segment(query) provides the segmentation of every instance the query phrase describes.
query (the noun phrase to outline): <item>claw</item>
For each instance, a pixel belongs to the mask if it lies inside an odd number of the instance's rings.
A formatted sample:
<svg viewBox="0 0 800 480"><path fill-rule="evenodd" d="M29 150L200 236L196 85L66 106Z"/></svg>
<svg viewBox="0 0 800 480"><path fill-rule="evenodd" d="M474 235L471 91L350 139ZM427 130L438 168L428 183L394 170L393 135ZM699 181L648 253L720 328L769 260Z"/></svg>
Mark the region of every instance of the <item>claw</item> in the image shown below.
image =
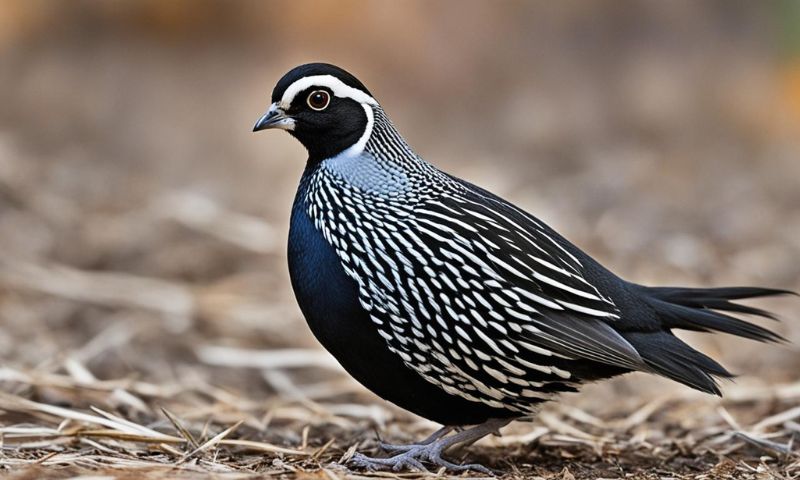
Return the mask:
<svg viewBox="0 0 800 480"><path fill-rule="evenodd" d="M491 476L495 476L498 474L496 472L480 464L465 464L461 465L449 462L443 459L439 459L439 460L436 464L444 467L449 470L456 472L473 471L479 472Z"/></svg>
<svg viewBox="0 0 800 480"><path fill-rule="evenodd" d="M356 466L371 471L382 470L389 468L396 472L403 470L411 469L423 472L428 471L421 462L412 456L400 455L388 458L378 458L368 457L360 453L356 453L349 462Z"/></svg>

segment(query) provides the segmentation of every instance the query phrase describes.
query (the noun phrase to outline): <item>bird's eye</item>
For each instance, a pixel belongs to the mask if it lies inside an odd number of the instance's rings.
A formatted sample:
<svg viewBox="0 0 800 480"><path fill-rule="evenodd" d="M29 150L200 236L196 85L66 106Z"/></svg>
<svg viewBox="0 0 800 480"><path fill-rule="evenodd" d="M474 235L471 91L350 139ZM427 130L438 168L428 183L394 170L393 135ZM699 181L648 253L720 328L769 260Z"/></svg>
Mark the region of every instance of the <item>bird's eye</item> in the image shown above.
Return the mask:
<svg viewBox="0 0 800 480"><path fill-rule="evenodd" d="M330 101L330 96L328 92L324 90L317 90L310 93L307 99L307 102L310 108L317 111L321 111L325 109L329 105Z"/></svg>

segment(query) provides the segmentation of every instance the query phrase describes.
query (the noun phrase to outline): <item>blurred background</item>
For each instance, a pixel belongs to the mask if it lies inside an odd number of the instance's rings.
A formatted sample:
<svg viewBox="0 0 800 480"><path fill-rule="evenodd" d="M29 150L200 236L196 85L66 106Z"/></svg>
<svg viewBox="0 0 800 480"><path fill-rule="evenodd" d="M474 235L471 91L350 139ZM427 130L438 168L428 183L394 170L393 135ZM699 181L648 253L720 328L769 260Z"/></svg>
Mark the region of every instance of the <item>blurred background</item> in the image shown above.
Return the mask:
<svg viewBox="0 0 800 480"><path fill-rule="evenodd" d="M728 285L748 284L800 290L800 3L792 1L633 2L323 1L84 1L6 0L0 3L0 355L2 388L39 401L83 405L98 399L50 383L19 380L47 376L104 381L135 378L153 385L211 385L263 406L286 393L286 378L273 374L291 366L290 388L325 385L366 405L386 406L334 372L305 326L289 287L285 253L289 211L306 153L285 133L251 134L251 126L267 107L273 85L292 66L321 60L348 68L370 88L417 152L437 166L496 192L538 216L623 277L645 284ZM776 326L795 346L765 346L720 336L693 335L692 341L743 377L725 389L796 382L800 367L798 302L791 298L759 302L786 320ZM567 399L579 405L601 393L616 404L685 389L662 380L634 374ZM250 350L279 352L284 356L260 357Z"/></svg>

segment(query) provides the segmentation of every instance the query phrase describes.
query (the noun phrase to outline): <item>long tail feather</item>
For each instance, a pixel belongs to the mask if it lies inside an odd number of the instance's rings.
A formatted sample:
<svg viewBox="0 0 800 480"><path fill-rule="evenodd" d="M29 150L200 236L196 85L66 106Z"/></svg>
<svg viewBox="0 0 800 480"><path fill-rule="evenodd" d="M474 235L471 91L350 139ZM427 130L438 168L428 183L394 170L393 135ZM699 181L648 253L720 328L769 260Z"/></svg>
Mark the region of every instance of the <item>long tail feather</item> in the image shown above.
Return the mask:
<svg viewBox="0 0 800 480"><path fill-rule="evenodd" d="M696 288L664 287L643 287L648 302L662 320L665 327L701 331L717 331L760 341L779 342L786 341L783 337L767 329L721 312L727 312L757 316L777 320L771 312L733 302L733 300L792 294L796 293L786 290L751 287Z"/></svg>
<svg viewBox="0 0 800 480"><path fill-rule="evenodd" d="M694 349L673 335L669 329L682 329L709 332L716 331L765 342L781 342L786 341L783 337L765 328L735 317L730 314L742 314L758 316L775 320L775 316L767 311L733 302L736 300L779 295L794 294L790 291L752 287L700 288L660 287L642 287L641 292L660 323L661 330L655 331L621 332L624 338L639 352L641 357L652 371L701 391L719 395L720 391L716 379L734 377L714 360Z"/></svg>
<svg viewBox="0 0 800 480"><path fill-rule="evenodd" d="M712 394L721 395L716 378L730 378L734 376L718 363L709 357L691 347L673 335L669 332L662 331L654 333L632 332L623 334L625 338L640 352L641 356L648 366L656 373L701 391Z"/></svg>

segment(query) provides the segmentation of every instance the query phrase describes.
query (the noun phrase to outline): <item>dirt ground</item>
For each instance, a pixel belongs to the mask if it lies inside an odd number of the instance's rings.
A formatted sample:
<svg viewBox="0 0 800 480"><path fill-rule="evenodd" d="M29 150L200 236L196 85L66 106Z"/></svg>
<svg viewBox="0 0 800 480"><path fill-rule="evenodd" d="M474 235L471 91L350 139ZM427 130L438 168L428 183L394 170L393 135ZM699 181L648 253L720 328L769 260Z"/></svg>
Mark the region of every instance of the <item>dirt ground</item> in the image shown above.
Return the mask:
<svg viewBox="0 0 800 480"><path fill-rule="evenodd" d="M285 249L289 210L305 153L287 134L249 132L268 104L272 86L292 65L321 59L347 67L367 84L420 155L442 168L494 191L538 216L624 278L644 284L701 286L750 284L800 290L800 12L791 2L406 2L401 6L385 2L48 2L11 0L0 4L0 471L12 478L295 478L418 477L438 474L351 471L342 466L354 451L378 453L377 441L410 442L431 433L437 426L392 407L350 380L309 334L288 284ZM789 297L756 302L784 320L769 325L790 340L786 345L764 345L721 336L681 335L741 376L723 384L723 399L706 396L664 380L636 374L596 385L547 405L533 421L519 422L451 457L486 464L504 478L587 479L788 479L800 477L800 300Z"/></svg>

